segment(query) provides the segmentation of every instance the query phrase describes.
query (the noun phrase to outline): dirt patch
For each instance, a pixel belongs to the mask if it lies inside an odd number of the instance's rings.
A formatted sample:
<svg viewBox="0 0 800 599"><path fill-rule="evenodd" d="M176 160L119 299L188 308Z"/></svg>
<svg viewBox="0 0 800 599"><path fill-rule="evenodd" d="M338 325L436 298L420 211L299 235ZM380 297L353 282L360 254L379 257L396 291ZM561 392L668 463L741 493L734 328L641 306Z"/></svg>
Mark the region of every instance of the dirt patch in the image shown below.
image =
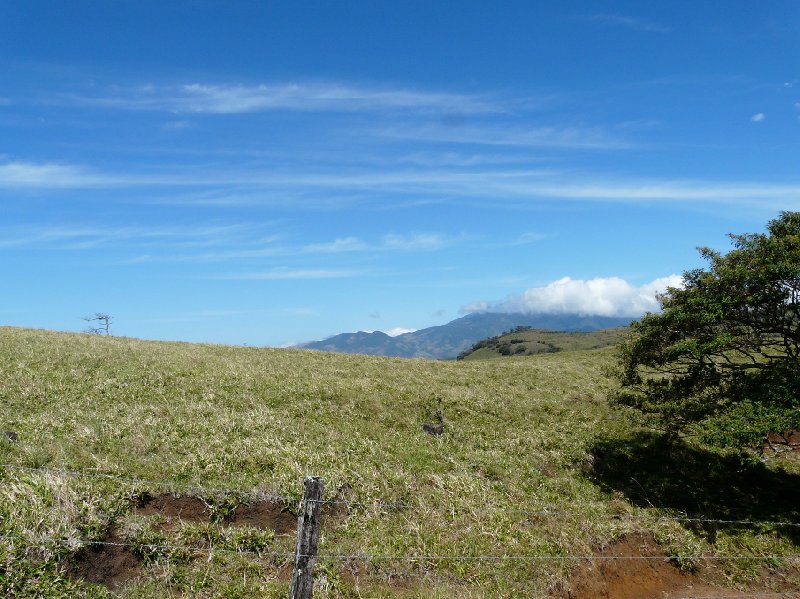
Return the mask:
<svg viewBox="0 0 800 599"><path fill-rule="evenodd" d="M248 525L260 529L272 529L277 535L294 533L297 529L297 516L288 511L280 502L264 500L253 503L239 505L235 510L232 517L226 524L234 526Z"/></svg>
<svg viewBox="0 0 800 599"><path fill-rule="evenodd" d="M208 522L210 518L210 510L208 505L200 498L188 496L176 496L168 494L163 494L146 498L143 504L135 510L136 514L147 516L159 515L169 518L176 518L188 522Z"/></svg>
<svg viewBox="0 0 800 599"><path fill-rule="evenodd" d="M556 599L672 599L691 597L748 597L753 595L706 584L695 576L683 572L668 560L650 535L630 535L599 552L597 560L581 564L574 570L568 582L559 589L554 589L552 596ZM666 559L662 561L657 559L607 559L627 556L640 556ZM800 595L786 595L794 599L800 599Z"/></svg>
<svg viewBox="0 0 800 599"><path fill-rule="evenodd" d="M101 584L112 590L120 587L140 574L140 559L128 548L121 545L122 541L118 537L114 530L105 537L101 543L93 545L81 550L74 555L71 563L67 569L70 578L96 584Z"/></svg>

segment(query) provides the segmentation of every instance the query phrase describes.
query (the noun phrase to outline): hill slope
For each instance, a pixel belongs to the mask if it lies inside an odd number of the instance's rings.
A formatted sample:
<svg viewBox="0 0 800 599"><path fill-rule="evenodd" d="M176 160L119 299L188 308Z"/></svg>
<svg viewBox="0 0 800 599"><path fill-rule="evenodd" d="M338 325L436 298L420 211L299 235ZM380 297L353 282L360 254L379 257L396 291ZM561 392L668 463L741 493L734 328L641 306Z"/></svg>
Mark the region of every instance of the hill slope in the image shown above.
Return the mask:
<svg viewBox="0 0 800 599"><path fill-rule="evenodd" d="M604 329L596 331L582 332L567 332L551 331L521 327L517 327L512 331L480 341L458 356L458 360L470 360L491 359L515 356L529 356L544 353L554 353L562 351L576 351L605 348L616 344L626 332L625 328Z"/></svg>
<svg viewBox="0 0 800 599"><path fill-rule="evenodd" d="M326 497L340 500L326 507L315 597L564 597L574 581L572 598L615 597L597 589L603 572L570 575L577 559L605 546L617 555L644 550L657 557L721 553L755 555L756 562L723 562L715 569L686 558L706 579L755 580L758 590L800 588L800 572L773 558L768 569L753 569L760 556L798 553L794 529L768 525L707 530L702 522L683 523L659 516L683 514L773 520L793 518L800 477L713 455L700 448L673 444L667 453L610 413L604 398L613 385L603 374L611 355L607 350L545 354L534 358L462 362L403 360L314 352L168 343L0 328L0 427L10 434L0 437L0 594L5 596L104 597L112 587L126 597L285 597L295 543L292 524L304 475L317 474L325 478ZM608 562L608 578L639 585L634 562ZM669 589L710 588L661 563L684 586ZM435 421L439 412L445 426L441 437L424 433L420 424ZM747 502L741 498L755 488L760 491ZM657 568L646 566L650 583Z"/></svg>
<svg viewBox="0 0 800 599"><path fill-rule="evenodd" d="M484 313L473 313L443 325L431 327L393 337L378 331L370 333L362 332L340 334L324 340L302 344L301 348L325 351L394 357L419 357L437 359L452 359L478 341L494 336L518 326L523 326L556 331L587 331L628 325L630 318L571 315Z"/></svg>

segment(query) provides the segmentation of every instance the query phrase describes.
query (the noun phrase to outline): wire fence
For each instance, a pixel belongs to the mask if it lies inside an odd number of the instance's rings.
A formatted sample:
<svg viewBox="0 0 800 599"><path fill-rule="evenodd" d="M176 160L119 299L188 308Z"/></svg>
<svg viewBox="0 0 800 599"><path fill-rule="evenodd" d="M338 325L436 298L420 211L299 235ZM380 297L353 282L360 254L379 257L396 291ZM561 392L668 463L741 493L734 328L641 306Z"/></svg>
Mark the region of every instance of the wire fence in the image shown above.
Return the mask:
<svg viewBox="0 0 800 599"><path fill-rule="evenodd" d="M300 557L315 557L319 560L372 562L385 561L418 562L510 562L543 561L565 562L596 561L600 562L619 561L673 562L675 557L663 556L629 555L618 556L590 555L398 555L359 553L347 554L321 554L312 555L300 555ZM73 537L56 537L45 535L39 535L32 538L15 535L0 535L0 539L10 541L20 541L27 545L51 543L68 547L75 550L97 547L114 547L155 553L168 551L197 553L247 554L260 557L293 558L297 557L296 552L278 552L216 547L212 544L201 546L194 546L159 543L138 543L81 539ZM681 560L712 561L718 562L731 561L791 561L800 560L800 555L734 556L726 556L697 554L681 556Z"/></svg>
<svg viewBox="0 0 800 599"><path fill-rule="evenodd" d="M771 592L769 593L741 593L734 595L730 594L722 595L704 595L684 596L678 597L675 599L767 599L771 598L778 599L797 599L800 595L796 592L785 592L775 593Z"/></svg>
<svg viewBox="0 0 800 599"><path fill-rule="evenodd" d="M238 489L190 484L185 484L122 476L99 472L43 467L34 468L13 464L0 464L0 468L31 473L42 473L70 477L106 479L133 486L153 487L188 495L237 495L251 499L279 502L290 505L300 503L301 496L283 495L254 490L245 491ZM626 520L651 522L658 521L686 523L702 523L739 526L786 527L800 528L800 522L773 520L729 519L675 515L614 513L598 514L592 513L592 518L603 517L614 520ZM483 514L515 514L530 517L586 517L587 513L561 509L561 506L542 506L527 508L471 506L462 508L464 512ZM363 509L410 510L415 507L424 508L441 508L443 506L423 503L414 504L405 500L364 502L335 498L323 500L322 504L327 505ZM454 506L447 506L447 511L455 510Z"/></svg>
<svg viewBox="0 0 800 599"><path fill-rule="evenodd" d="M318 560L349 563L404 562L434 563L453 562L557 562L561 563L633 561L642 562L754 562L775 563L788 562L800 564L800 554L778 555L728 555L700 554L673 556L657 555L550 555L544 554L534 555L516 554L442 555L436 554L402 555L363 553L300 555L296 552L282 552L254 549L220 547L210 542L202 545L184 545L165 543L138 543L110 540L94 540L65 536L37 535L0 535L0 539L11 544L18 543L32 548L48 543L66 547L73 551L110 547L137 552L160 553L181 552L185 554L232 554L277 559L287 562L298 557L314 557ZM108 480L127 485L163 489L176 494L236 495L250 499L257 499L296 505L301 501L301 497L237 489L143 479L93 471L83 471L60 468L22 466L17 464L0 464L1 469L32 474ZM670 515L605 513L591 515L616 520L627 520L647 522L668 521L683 523L704 523L731 526L800 527L800 522L739 519L723 519ZM533 517L553 518L586 517L586 513L564 510L555 506L539 507L535 509L516 508L512 509L484 507L465 509L472 513L510 513ZM409 510L414 508L407 500L364 502L335 498L317 502L326 505L363 509ZM800 599L800 591L783 592L743 593L724 595L705 595L681 597L677 599L724 599L769 598ZM437 508L442 506L421 504L416 507Z"/></svg>

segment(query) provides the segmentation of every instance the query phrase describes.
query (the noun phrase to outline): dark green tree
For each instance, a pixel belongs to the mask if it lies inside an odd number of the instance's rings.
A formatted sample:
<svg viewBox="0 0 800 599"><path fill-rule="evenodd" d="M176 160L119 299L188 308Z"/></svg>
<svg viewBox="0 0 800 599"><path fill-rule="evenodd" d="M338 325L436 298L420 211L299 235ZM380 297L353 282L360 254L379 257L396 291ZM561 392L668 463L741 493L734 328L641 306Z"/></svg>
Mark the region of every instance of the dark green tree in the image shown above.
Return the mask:
<svg viewBox="0 0 800 599"><path fill-rule="evenodd" d="M704 247L698 250L709 263L708 268L687 271L681 288L670 288L659 298L662 312L646 315L632 326L631 334L620 350L619 377L622 385L614 401L643 412L649 425L676 434L695 434L712 444L743 447L760 442L768 432L800 427L800 212L784 212L768 223L767 233L732 235L733 249L725 255Z"/></svg>

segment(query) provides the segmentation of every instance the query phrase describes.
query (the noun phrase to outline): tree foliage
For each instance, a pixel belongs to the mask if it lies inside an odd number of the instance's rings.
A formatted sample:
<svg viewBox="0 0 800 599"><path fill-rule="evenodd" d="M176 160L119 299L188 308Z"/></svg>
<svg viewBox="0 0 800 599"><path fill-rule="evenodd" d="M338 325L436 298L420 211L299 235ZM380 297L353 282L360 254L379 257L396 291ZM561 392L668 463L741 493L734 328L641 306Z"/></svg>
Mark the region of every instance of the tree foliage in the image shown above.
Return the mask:
<svg viewBox="0 0 800 599"><path fill-rule="evenodd" d="M721 445L745 445L755 443L771 430L778 431L800 426L800 212L785 212L768 224L767 233L730 235L734 247L728 254L721 254L708 248L698 249L710 267L686 271L682 288L670 288L660 298L662 312L648 315L632 325L632 334L621 347L619 376L623 386L615 398L618 403L635 408L644 413L652 426L673 432L700 434L706 441Z"/></svg>

